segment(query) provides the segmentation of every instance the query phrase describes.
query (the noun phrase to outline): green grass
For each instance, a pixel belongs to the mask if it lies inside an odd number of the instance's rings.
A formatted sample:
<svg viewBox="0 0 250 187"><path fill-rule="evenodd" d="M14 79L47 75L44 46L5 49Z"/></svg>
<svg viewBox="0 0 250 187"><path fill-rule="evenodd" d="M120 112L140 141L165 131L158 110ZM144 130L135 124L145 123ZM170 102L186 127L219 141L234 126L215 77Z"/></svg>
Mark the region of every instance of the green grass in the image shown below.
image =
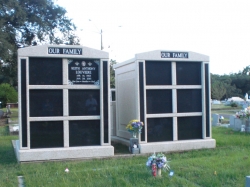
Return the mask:
<svg viewBox="0 0 250 187"><path fill-rule="evenodd" d="M242 110L242 107L241 106L237 107L225 106L227 105L221 104L215 104L211 105L211 111L212 113L227 114L234 115L237 111Z"/></svg>
<svg viewBox="0 0 250 187"><path fill-rule="evenodd" d="M235 132L226 128L220 127L213 127L213 136L216 140L217 147L214 149L198 150L176 153L166 153L166 156L171 160L170 164L175 173L173 177L169 178L168 173L163 172L161 178L156 178L152 177L150 171L147 170L145 164L147 160L147 156L135 156L123 158L96 159L81 161L64 161L36 163L29 163L17 164L13 149L10 141L17 138L17 136L9 136L6 132L6 127L0 127L0 187L17 187L17 176L24 175L26 187L69 187L78 187L82 186L93 187L117 186L128 187L136 186L179 187L219 187L223 186L228 187L245 187L245 176L250 175L250 157L249 153L250 145L249 143L250 135L245 133ZM123 146L115 145L117 147L116 151L127 152ZM67 166L71 172L68 173L63 172Z"/></svg>
<svg viewBox="0 0 250 187"><path fill-rule="evenodd" d="M212 104L211 107L212 110L240 110L243 108L241 106L233 107L229 106L231 105L217 104Z"/></svg>

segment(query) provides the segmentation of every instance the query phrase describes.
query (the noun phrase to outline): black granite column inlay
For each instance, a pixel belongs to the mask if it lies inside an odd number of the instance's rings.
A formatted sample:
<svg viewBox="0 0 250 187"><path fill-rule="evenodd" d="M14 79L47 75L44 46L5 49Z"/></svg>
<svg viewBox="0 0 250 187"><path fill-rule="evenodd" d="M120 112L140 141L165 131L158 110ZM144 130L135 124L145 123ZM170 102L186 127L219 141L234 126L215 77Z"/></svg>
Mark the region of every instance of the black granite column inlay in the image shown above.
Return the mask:
<svg viewBox="0 0 250 187"><path fill-rule="evenodd" d="M27 103L26 84L26 59L21 59L21 81L20 79L21 87L21 113L22 129L21 134L22 132L22 147L27 147L27 106L26 101Z"/></svg>
<svg viewBox="0 0 250 187"><path fill-rule="evenodd" d="M103 61L103 110L103 122L104 128L103 126L104 132L104 143L109 143L109 117L108 119L109 113L108 114L109 105L110 105L108 101L108 90L109 86L108 77L108 63L107 61Z"/></svg>
<svg viewBox="0 0 250 187"><path fill-rule="evenodd" d="M210 137L210 112L209 108L210 102L210 96L209 81L209 65L207 64L205 64L205 95L206 111L206 137Z"/></svg>
<svg viewBox="0 0 250 187"><path fill-rule="evenodd" d="M143 62L139 62L139 94L140 104L139 102L140 108L140 121L144 122L145 124L145 114L144 109L145 111L144 104L144 75L143 66ZM145 141L145 126L142 130L141 137L141 141Z"/></svg>

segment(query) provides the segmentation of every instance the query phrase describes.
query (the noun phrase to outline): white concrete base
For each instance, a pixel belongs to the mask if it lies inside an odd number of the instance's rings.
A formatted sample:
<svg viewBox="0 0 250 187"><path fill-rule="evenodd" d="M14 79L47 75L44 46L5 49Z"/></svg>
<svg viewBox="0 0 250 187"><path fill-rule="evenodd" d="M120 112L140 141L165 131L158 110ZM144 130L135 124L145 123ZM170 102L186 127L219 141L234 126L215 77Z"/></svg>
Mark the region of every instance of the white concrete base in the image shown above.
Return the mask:
<svg viewBox="0 0 250 187"><path fill-rule="evenodd" d="M141 155L142 154L146 153L161 152L175 152L191 150L200 149L204 149L215 148L216 146L216 140L214 139L199 139L195 140L186 140L174 141L162 142L144 143L146 144L140 143L139 146ZM115 136L111 136L112 140L113 141L129 146L130 144L129 140L119 137Z"/></svg>
<svg viewBox="0 0 250 187"><path fill-rule="evenodd" d="M112 146L90 146L80 147L60 148L48 148L38 149L20 150L19 145L19 140L17 140L13 143L15 144L14 146L17 159L20 162L41 161L55 160L76 159L96 158L101 157L107 157L114 156L114 147Z"/></svg>
<svg viewBox="0 0 250 187"><path fill-rule="evenodd" d="M140 153L144 153L163 152L174 152L191 150L200 149L216 148L216 143L215 139L198 139L196 140L187 140L167 142L156 142L152 143L142 144L139 145L140 149Z"/></svg>

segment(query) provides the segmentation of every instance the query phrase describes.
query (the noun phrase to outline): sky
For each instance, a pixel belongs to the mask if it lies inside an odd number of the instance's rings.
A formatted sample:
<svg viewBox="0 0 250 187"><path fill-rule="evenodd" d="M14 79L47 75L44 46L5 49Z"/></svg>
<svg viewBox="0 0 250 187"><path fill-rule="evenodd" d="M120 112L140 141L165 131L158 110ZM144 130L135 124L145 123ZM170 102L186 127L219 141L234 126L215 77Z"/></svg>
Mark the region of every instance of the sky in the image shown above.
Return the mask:
<svg viewBox="0 0 250 187"><path fill-rule="evenodd" d="M182 51L190 51L200 53L209 56L210 60L210 72L214 74L225 75L223 74L237 73L250 65L250 0L54 0L56 4L66 9L67 15L77 27L77 34L81 39L80 45L96 49L101 49L101 29L102 33L103 50L109 52L109 58L115 60L119 63L133 58L135 54L145 52L157 50Z"/></svg>

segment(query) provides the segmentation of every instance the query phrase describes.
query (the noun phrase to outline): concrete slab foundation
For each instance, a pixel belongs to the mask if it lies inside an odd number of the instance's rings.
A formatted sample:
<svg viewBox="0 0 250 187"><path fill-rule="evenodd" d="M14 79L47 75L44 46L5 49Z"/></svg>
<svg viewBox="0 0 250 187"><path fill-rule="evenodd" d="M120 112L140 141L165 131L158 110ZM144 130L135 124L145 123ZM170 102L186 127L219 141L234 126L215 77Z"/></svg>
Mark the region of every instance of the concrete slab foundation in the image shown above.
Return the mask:
<svg viewBox="0 0 250 187"><path fill-rule="evenodd" d="M139 145L140 149L140 153L144 153L161 152L174 152L191 150L200 149L216 148L216 143L215 139L206 139L204 140L189 140L181 141L167 142L149 143L145 144L141 144Z"/></svg>
<svg viewBox="0 0 250 187"><path fill-rule="evenodd" d="M13 141L15 151L17 159L20 162L41 161L57 160L76 159L94 158L115 156L114 155L114 147L112 146L89 146L81 147L61 148L50 148L38 149L20 150L19 145L19 140L15 140L17 141Z"/></svg>
<svg viewBox="0 0 250 187"><path fill-rule="evenodd" d="M140 152L142 154L146 153L161 152L175 152L192 150L201 149L206 149L215 148L216 146L216 140L214 139L198 139L196 140L184 140L180 141L162 142L147 143L145 144L139 144ZM129 146L129 140L123 138L112 136L112 141L118 142Z"/></svg>

